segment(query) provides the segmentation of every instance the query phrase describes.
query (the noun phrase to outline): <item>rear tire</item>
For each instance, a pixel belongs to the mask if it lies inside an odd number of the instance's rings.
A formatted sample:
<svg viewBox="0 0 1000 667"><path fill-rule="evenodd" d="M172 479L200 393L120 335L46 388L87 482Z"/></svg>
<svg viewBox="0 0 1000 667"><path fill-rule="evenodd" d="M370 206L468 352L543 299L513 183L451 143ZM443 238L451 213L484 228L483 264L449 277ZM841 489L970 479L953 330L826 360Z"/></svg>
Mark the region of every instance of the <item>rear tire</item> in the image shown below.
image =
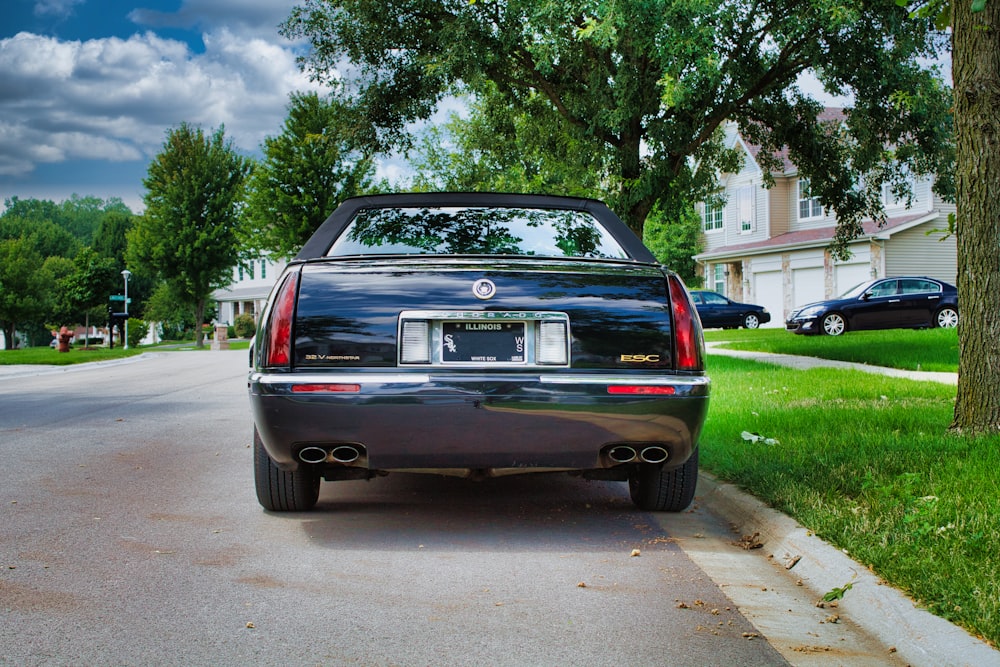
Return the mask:
<svg viewBox="0 0 1000 667"><path fill-rule="evenodd" d="M682 466L667 470L662 465L650 464L641 464L629 475L629 488L632 501L639 508L648 511L659 511L678 512L687 508L693 500L696 491L698 472L698 450L696 447L690 457Z"/></svg>
<svg viewBox="0 0 1000 667"><path fill-rule="evenodd" d="M264 509L271 511L306 511L312 509L317 503L320 487L320 479L319 474L302 466L293 471L282 471L270 457L264 447L256 428L254 428L254 466L256 493L259 502Z"/></svg>
<svg viewBox="0 0 1000 667"><path fill-rule="evenodd" d="M936 313L934 321L935 326L939 328L953 328L957 327L959 319L959 315L956 309L947 306L942 308Z"/></svg>

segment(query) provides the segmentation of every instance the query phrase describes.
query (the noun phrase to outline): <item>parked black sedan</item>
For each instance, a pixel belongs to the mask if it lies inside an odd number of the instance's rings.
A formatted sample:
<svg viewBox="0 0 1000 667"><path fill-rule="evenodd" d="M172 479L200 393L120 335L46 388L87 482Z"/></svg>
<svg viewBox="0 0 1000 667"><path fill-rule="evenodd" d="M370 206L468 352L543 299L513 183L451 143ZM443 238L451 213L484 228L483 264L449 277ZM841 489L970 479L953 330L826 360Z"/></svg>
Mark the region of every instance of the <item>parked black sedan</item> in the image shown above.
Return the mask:
<svg viewBox="0 0 1000 667"><path fill-rule="evenodd" d="M703 326L707 328L734 328L743 327L749 329L754 329L770 321L771 317L767 309L759 305L740 303L731 300L721 294L711 291L696 290L691 293Z"/></svg>
<svg viewBox="0 0 1000 667"><path fill-rule="evenodd" d="M315 233L276 281L252 348L249 388L254 427L255 484L260 505L270 511L303 511L316 505L321 481L368 479L396 472L443 474L477 479L511 474L563 472L593 479L627 482L633 502L644 510L681 511L691 503L697 485L698 437L707 412L710 382L705 373L701 325L680 276L663 267L620 218L599 201L564 197L478 193L420 193L353 198L344 202Z"/></svg>
<svg viewBox="0 0 1000 667"><path fill-rule="evenodd" d="M959 319L956 287L942 281L925 277L891 277L867 281L856 286L835 299L811 303L796 310L786 319L786 329L798 334L823 334L835 336L854 330L905 328L956 327Z"/></svg>

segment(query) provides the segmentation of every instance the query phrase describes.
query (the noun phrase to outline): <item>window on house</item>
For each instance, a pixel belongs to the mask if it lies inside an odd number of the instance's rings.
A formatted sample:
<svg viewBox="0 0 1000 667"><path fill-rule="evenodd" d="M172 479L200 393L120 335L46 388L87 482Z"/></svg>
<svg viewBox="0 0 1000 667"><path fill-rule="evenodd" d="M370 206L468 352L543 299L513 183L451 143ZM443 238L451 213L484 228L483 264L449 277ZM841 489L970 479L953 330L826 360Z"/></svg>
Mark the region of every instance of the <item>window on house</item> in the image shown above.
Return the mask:
<svg viewBox="0 0 1000 667"><path fill-rule="evenodd" d="M244 269L243 265L238 265L238 280L240 281L244 280Z"/></svg>
<svg viewBox="0 0 1000 667"><path fill-rule="evenodd" d="M754 190L753 186L745 186L737 189L736 198L737 213L740 226L740 233L744 234L753 232L755 228L754 209Z"/></svg>
<svg viewBox="0 0 1000 667"><path fill-rule="evenodd" d="M726 278L725 265L721 264L716 264L714 267L714 274L713 279L714 287L714 291L724 294L726 293Z"/></svg>
<svg viewBox="0 0 1000 667"><path fill-rule="evenodd" d="M260 265L260 275L261 279L266 279L266 260L261 260Z"/></svg>
<svg viewBox="0 0 1000 667"><path fill-rule="evenodd" d="M905 195L902 196L895 191L891 183L883 183L882 188L882 202L885 207L908 206L910 203ZM909 174L906 178L906 183L912 195L915 188L915 179Z"/></svg>
<svg viewBox="0 0 1000 667"><path fill-rule="evenodd" d="M720 204L715 204L705 203L703 211L703 225L706 232L717 230L723 229L723 206Z"/></svg>
<svg viewBox="0 0 1000 667"><path fill-rule="evenodd" d="M823 210L818 198L810 196L809 180L805 178L800 178L798 182L798 189L799 219L806 219L823 217Z"/></svg>

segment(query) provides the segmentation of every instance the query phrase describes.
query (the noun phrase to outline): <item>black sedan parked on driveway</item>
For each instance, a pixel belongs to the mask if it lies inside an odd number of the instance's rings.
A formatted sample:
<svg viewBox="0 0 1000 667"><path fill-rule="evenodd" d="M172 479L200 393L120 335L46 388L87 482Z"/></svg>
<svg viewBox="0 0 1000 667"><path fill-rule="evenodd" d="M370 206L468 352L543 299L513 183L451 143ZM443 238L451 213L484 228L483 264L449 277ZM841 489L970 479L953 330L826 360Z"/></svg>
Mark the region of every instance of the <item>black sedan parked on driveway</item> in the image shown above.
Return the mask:
<svg viewBox="0 0 1000 667"><path fill-rule="evenodd" d="M562 472L593 479L627 482L635 505L646 510L681 511L691 503L697 483L698 437L707 412L710 382L705 373L701 325L680 276L662 266L634 234L604 203L567 197L473 193L424 193L351 198L343 203L315 233L276 281L252 349L249 389L254 426L255 483L259 502L269 511L306 511L317 503L321 481L365 479L402 471L484 478L510 474Z"/></svg>
<svg viewBox="0 0 1000 667"><path fill-rule="evenodd" d="M849 331L902 328L952 328L958 325L958 304L956 287L942 281L925 277L891 277L867 281L856 286L835 299L812 303L796 309L786 320L786 329L798 334L823 334L837 336Z"/></svg>
<svg viewBox="0 0 1000 667"><path fill-rule="evenodd" d="M740 303L731 300L721 294L713 291L696 290L691 293L703 326L707 328L734 328L743 327L749 329L754 329L770 321L771 317L767 309L759 305Z"/></svg>

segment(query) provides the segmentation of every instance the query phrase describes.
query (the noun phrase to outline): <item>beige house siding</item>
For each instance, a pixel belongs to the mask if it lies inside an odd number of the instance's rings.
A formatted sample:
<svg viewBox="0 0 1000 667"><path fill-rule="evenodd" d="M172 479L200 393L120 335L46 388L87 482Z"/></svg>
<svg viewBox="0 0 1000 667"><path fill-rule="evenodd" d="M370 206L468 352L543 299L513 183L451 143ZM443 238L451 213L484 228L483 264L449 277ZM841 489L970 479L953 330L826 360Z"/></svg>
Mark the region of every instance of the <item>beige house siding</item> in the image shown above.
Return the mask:
<svg viewBox="0 0 1000 667"><path fill-rule="evenodd" d="M887 276L896 275L917 275L934 277L955 284L957 270L957 250L955 237L936 230L941 227L945 217L893 235L890 243L886 244L884 250L885 271Z"/></svg>
<svg viewBox="0 0 1000 667"><path fill-rule="evenodd" d="M790 228L791 213L787 206L790 197L791 183L790 179L777 179L775 184L767 193L769 200L769 209L770 213L769 220L769 236L774 237L788 232Z"/></svg>

